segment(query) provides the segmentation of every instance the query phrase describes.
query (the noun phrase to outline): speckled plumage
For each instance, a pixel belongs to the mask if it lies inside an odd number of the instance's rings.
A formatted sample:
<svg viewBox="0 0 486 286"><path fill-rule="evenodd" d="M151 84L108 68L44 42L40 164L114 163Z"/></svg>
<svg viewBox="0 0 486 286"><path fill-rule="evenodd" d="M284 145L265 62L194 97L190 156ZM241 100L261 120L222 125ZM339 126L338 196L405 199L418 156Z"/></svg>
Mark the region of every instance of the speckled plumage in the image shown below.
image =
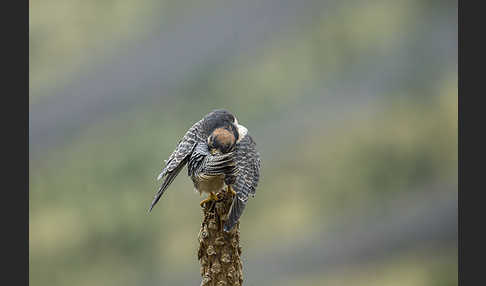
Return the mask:
<svg viewBox="0 0 486 286"><path fill-rule="evenodd" d="M261 165L260 156L256 149L256 145L251 136L247 134L241 141L236 144L234 159L237 170L237 174L234 178L232 186L237 194L234 199L226 222L224 226L225 231L231 230L241 216L246 205L249 196L254 197L255 195L260 175L260 169Z"/></svg>
<svg viewBox="0 0 486 286"><path fill-rule="evenodd" d="M254 196L259 179L260 165L260 157L256 149L256 145L244 126L240 126L232 114L224 110L215 110L196 123L188 130L167 161L158 178L164 180L153 200L149 212L153 208L168 187L186 164L188 164L188 174L191 178L195 187L199 192L218 191L225 185L231 185L236 193L224 228L227 232L232 229L240 217L246 205L249 196ZM220 134L222 126L233 132L235 136L232 148L223 148L224 153L218 152L211 154L208 145L213 131L219 129L216 133ZM227 139L227 135L218 137Z"/></svg>

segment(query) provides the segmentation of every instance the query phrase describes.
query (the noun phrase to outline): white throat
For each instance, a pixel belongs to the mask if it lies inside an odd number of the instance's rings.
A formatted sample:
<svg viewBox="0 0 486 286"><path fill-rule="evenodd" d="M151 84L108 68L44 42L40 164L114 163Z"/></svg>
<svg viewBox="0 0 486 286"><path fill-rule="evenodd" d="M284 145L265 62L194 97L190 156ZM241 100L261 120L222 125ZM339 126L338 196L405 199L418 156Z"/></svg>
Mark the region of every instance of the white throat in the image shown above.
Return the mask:
<svg viewBox="0 0 486 286"><path fill-rule="evenodd" d="M248 132L248 130L245 126L238 124L237 123L239 137L236 143L238 143L245 137Z"/></svg>

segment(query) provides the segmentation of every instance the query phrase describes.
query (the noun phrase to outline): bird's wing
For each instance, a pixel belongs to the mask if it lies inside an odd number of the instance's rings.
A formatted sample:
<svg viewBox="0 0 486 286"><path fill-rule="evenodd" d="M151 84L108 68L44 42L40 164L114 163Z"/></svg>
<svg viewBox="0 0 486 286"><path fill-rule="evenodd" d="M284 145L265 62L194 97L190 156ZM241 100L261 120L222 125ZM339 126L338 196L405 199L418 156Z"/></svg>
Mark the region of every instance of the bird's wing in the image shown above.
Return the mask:
<svg viewBox="0 0 486 286"><path fill-rule="evenodd" d="M234 158L235 163L238 170L232 186L236 193L229 212L228 219L225 223L224 228L225 231L230 231L238 221L246 205L249 196L254 197L260 176L260 157L255 143L248 133L236 146Z"/></svg>
<svg viewBox="0 0 486 286"><path fill-rule="evenodd" d="M233 159L233 152L222 154L213 155L209 152L207 144L203 142L199 142L196 146L189 159L188 168L188 176L200 175L201 174L206 176L225 175L234 175L236 171L236 165Z"/></svg>
<svg viewBox="0 0 486 286"><path fill-rule="evenodd" d="M170 172L177 168L177 167L188 155L192 153L193 150L197 143L205 140L201 135L201 131L200 131L203 120L203 119L197 122L188 130L184 136L179 142L176 148L170 156L168 160L165 161L165 166L159 175L158 174L157 180L160 180Z"/></svg>
<svg viewBox="0 0 486 286"><path fill-rule="evenodd" d="M183 138L179 141L178 145L171 155L168 160L165 161L165 166L162 171L158 176L157 180L164 178L163 182L155 196L151 204L149 211L151 211L162 195L182 169L188 161L190 155L193 151L198 142L204 141L201 134L202 132L200 131L203 120L202 118L201 120L195 123L186 133Z"/></svg>

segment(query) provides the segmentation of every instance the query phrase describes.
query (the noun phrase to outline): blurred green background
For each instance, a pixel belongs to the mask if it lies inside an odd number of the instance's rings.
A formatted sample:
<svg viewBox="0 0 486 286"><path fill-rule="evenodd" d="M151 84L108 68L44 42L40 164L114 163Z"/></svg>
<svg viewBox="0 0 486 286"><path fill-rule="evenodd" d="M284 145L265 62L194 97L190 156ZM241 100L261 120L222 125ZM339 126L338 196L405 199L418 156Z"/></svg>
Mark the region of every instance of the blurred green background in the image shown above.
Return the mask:
<svg viewBox="0 0 486 286"><path fill-rule="evenodd" d="M201 210L191 182L183 171L150 215L146 212L158 185L154 178L187 129L214 108L225 108L233 112L257 142L262 158L262 176L255 199L250 200L241 222L245 285L457 285L457 80L457 3L453 1L312 1L222 1L49 0L30 2L30 64L29 273L30 285L200 285L196 252Z"/></svg>

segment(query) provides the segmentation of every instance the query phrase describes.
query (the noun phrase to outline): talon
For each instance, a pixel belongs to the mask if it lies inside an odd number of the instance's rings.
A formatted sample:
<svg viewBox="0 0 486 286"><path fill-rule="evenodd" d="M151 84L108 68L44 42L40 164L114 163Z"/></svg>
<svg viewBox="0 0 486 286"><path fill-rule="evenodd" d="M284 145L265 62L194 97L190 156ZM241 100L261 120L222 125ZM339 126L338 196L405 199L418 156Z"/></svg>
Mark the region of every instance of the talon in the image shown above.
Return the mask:
<svg viewBox="0 0 486 286"><path fill-rule="evenodd" d="M236 193L230 185L228 185L228 191L232 193L234 195L232 196L236 195Z"/></svg>
<svg viewBox="0 0 486 286"><path fill-rule="evenodd" d="M216 201L219 200L218 196L216 195L212 192L210 192L207 198L200 202L200 206L203 207L204 204L212 201Z"/></svg>
<svg viewBox="0 0 486 286"><path fill-rule="evenodd" d="M210 199L209 197L205 199L200 202L200 206L203 207L204 204L210 201L211 201L211 197Z"/></svg>

